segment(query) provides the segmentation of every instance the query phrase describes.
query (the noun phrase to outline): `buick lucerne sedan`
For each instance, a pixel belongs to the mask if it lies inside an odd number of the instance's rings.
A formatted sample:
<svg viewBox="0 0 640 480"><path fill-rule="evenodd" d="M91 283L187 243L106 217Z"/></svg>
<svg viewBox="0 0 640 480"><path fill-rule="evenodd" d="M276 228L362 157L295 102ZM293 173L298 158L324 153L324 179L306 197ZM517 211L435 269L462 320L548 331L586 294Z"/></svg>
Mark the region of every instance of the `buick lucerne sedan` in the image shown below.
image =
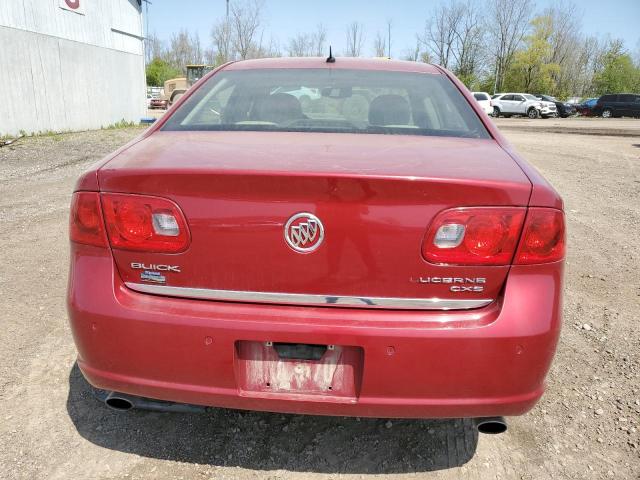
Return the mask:
<svg viewBox="0 0 640 480"><path fill-rule="evenodd" d="M563 201L550 185L514 151L461 82L441 67L413 62L336 58L247 60L223 65L204 77L152 127L81 175L73 195L70 219L71 265L68 291L68 309L81 372L111 408L225 407L250 410L346 416L483 419L527 413L541 397L560 331L565 235ZM489 427L502 430L499 419Z"/></svg>

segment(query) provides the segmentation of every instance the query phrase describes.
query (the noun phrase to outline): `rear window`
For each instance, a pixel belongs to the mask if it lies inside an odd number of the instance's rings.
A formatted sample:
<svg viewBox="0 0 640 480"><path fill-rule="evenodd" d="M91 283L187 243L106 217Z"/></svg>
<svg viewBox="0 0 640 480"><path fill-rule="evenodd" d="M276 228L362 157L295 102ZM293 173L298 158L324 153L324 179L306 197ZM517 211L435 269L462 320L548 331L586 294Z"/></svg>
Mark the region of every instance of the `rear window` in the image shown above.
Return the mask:
<svg viewBox="0 0 640 480"><path fill-rule="evenodd" d="M488 132L465 98L445 75L433 74L337 69L261 69L237 71L223 71L213 76L203 85L169 118L163 129L171 131L288 131L426 135L489 138Z"/></svg>
<svg viewBox="0 0 640 480"><path fill-rule="evenodd" d="M489 94L479 93L474 93L474 98L479 101L485 101L490 99L488 95Z"/></svg>

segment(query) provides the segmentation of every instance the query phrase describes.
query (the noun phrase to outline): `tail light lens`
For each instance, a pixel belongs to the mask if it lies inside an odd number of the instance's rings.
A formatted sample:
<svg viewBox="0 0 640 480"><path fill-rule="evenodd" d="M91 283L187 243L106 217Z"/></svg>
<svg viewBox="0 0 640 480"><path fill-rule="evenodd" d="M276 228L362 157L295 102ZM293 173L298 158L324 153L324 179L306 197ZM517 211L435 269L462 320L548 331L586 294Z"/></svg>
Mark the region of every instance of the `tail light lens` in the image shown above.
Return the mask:
<svg viewBox="0 0 640 480"><path fill-rule="evenodd" d="M104 228L104 223L100 207L100 201L99 194L95 192L77 192L73 195L70 214L70 240L77 243L105 247L107 246Z"/></svg>
<svg viewBox="0 0 640 480"><path fill-rule="evenodd" d="M539 208L531 207L528 212L521 240L514 263L519 264L534 264L554 262L563 259L565 255L566 239L564 213L559 210L547 208Z"/></svg>
<svg viewBox="0 0 640 480"><path fill-rule="evenodd" d="M178 206L169 200L156 197L122 194L102 194L102 202L109 241L112 247L118 249L150 252L157 253L177 253L185 250L189 245L190 237L185 218Z"/></svg>
<svg viewBox="0 0 640 480"><path fill-rule="evenodd" d="M425 237L422 250L424 258L431 263L467 265L505 265L510 264L515 251L526 212L526 208L510 207L468 207L448 210L441 212L433 221Z"/></svg>

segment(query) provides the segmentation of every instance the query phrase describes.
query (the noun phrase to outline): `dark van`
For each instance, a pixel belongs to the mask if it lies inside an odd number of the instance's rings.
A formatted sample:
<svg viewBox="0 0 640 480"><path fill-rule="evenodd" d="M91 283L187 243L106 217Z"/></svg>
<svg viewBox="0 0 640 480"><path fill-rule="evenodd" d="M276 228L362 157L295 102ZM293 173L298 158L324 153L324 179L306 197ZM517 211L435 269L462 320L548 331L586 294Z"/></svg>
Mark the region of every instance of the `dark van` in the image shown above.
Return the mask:
<svg viewBox="0 0 640 480"><path fill-rule="evenodd" d="M605 118L627 116L640 117L640 94L608 94L600 97L597 102L593 110L595 115L600 115Z"/></svg>

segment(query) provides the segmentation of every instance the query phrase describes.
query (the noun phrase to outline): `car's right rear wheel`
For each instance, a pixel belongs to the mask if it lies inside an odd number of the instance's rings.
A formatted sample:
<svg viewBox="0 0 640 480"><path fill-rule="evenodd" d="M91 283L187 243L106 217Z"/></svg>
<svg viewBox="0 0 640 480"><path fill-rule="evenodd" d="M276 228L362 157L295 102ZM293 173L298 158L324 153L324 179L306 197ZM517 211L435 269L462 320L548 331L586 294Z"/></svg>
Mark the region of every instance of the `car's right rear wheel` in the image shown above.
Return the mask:
<svg viewBox="0 0 640 480"><path fill-rule="evenodd" d="M612 113L611 109L607 109L609 108L602 110L602 117L605 118L610 118L613 116Z"/></svg>
<svg viewBox="0 0 640 480"><path fill-rule="evenodd" d="M497 118L500 116L500 110L499 108L494 106L493 109L493 113L492 115Z"/></svg>

